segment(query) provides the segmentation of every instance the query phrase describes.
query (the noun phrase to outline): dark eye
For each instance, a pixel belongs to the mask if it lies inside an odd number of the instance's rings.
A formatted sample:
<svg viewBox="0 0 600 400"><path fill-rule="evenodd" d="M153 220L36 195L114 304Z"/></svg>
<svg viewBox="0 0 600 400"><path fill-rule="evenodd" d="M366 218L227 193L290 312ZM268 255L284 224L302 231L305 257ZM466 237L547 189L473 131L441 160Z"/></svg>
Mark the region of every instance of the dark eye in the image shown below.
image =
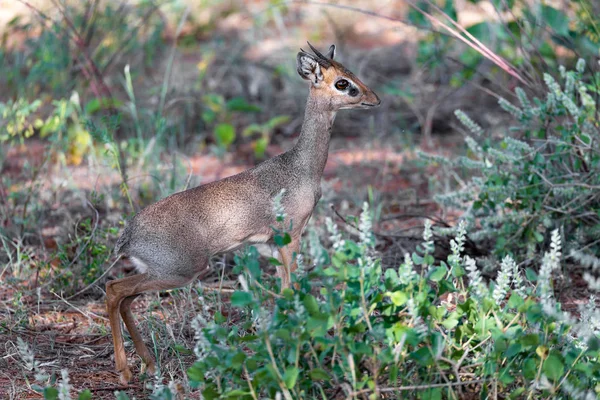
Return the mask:
<svg viewBox="0 0 600 400"><path fill-rule="evenodd" d="M335 83L335 85L336 89L340 90L344 90L349 86L349 82L347 80L343 79L340 80Z"/></svg>

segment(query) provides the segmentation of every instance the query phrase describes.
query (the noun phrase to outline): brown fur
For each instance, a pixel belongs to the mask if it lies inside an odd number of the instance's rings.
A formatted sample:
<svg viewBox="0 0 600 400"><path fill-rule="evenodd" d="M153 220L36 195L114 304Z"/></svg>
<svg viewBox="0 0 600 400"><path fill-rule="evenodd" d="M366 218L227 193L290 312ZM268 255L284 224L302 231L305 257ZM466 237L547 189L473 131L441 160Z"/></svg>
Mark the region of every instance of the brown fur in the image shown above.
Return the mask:
<svg viewBox="0 0 600 400"><path fill-rule="evenodd" d="M107 306L113 337L117 370L124 384L132 378L125 356L119 316L123 319L133 339L137 351L147 365L150 372L154 371L154 363L135 325L130 308L131 302L143 291L168 289L187 285L208 269L208 261L214 255L232 250L246 243L266 242L272 238L275 219L273 212L273 198L285 188L282 203L287 214L285 226L291 226L291 243L280 250L283 265L277 269L283 288L290 286L290 275L296 268L294 257L299 248L301 235L321 195L320 182L327 159L331 128L335 118L336 111L343 108L365 108L379 105L379 98L344 66L317 52L314 56L303 51L298 54L298 71L303 78L312 81L300 138L291 150L237 175L175 194L145 208L130 221L115 246L115 254L130 257L138 268L139 275L107 282ZM338 79L348 79L360 94L352 96L336 89L334 85ZM332 46L329 55L336 50Z"/></svg>

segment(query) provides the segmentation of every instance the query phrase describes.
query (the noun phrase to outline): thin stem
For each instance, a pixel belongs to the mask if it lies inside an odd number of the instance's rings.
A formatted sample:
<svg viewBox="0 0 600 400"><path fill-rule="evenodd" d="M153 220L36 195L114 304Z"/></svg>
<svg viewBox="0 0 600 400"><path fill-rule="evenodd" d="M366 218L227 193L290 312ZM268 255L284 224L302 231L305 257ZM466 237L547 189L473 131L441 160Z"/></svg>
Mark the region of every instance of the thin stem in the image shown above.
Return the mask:
<svg viewBox="0 0 600 400"><path fill-rule="evenodd" d="M292 396L286 386L282 376L278 369L276 361L273 353L271 344L269 339L266 334L264 340L268 352L270 357L272 367L277 376L278 380L278 385L282 391L283 395L286 400L293 400Z"/></svg>

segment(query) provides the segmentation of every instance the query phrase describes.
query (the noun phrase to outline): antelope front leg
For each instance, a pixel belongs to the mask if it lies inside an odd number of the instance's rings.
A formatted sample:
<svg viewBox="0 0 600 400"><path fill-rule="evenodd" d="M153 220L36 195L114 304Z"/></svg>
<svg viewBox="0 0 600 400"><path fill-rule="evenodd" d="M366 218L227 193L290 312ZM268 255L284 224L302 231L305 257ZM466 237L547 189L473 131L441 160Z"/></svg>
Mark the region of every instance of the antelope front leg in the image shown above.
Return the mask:
<svg viewBox="0 0 600 400"><path fill-rule="evenodd" d="M296 237L293 237L290 243L283 247L279 248L279 252L281 257L281 261L283 265L277 266L277 275L281 280L281 290L285 289L290 287L291 279L291 273L297 269L296 257L299 251L300 243L300 236Z"/></svg>

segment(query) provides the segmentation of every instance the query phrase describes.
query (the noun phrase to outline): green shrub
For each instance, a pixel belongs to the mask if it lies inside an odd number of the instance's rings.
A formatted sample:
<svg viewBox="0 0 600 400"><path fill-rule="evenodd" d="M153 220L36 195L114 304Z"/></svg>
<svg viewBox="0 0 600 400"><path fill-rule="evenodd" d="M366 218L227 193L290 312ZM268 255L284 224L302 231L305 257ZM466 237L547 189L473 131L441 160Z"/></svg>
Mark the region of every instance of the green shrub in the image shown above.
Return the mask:
<svg viewBox="0 0 600 400"><path fill-rule="evenodd" d="M511 134L499 139L486 136L483 130L463 112L457 110L456 115L469 131L465 139L468 149L467 155L452 160L424 155L428 160L448 165L458 170L469 171L470 179L455 191L435 197L441 205L464 211L463 218L467 221L471 240L493 240L497 254L524 254L528 249L530 259L552 230L561 227L561 233L567 240L564 247L569 251L577 251L581 248L592 254L600 254L600 215L597 211L600 207L600 129L597 119L597 103L590 93L598 93L598 89L589 77L584 77L585 62L580 60L575 71L560 69L562 86L550 74L543 74L548 89L545 98L529 98L522 89L517 88L518 107L501 98L499 105L515 117L519 124L511 129Z"/></svg>
<svg viewBox="0 0 600 400"><path fill-rule="evenodd" d="M496 282L484 284L474 260L461 255L465 234L463 224L452 246L453 251L447 262L433 263L430 226L426 229L424 245L418 254L406 255L405 262L397 268L382 271L381 260L374 254L371 230L364 230L359 241L342 238L330 222L334 251L309 270L301 265L301 273L295 276L297 290L285 289L281 296L272 297L269 282L259 271L256 251L251 248L235 262L244 272L240 279L243 290L235 292L231 298L232 306L240 309L234 326L220 313L211 321L199 314L195 321L197 362L187 371L190 382L201 389L204 398L313 398L358 397L381 398L461 398L466 392L481 393L482 398L495 393L512 398L565 398L578 391L588 396L600 394L600 365L598 358L600 346L600 319L592 298L579 321L560 310L560 304L552 295L552 274L558 268L561 255L560 235L555 231L539 277L524 278L511 257L504 258ZM371 225L365 208L360 229ZM467 270L469 283L461 276Z"/></svg>

